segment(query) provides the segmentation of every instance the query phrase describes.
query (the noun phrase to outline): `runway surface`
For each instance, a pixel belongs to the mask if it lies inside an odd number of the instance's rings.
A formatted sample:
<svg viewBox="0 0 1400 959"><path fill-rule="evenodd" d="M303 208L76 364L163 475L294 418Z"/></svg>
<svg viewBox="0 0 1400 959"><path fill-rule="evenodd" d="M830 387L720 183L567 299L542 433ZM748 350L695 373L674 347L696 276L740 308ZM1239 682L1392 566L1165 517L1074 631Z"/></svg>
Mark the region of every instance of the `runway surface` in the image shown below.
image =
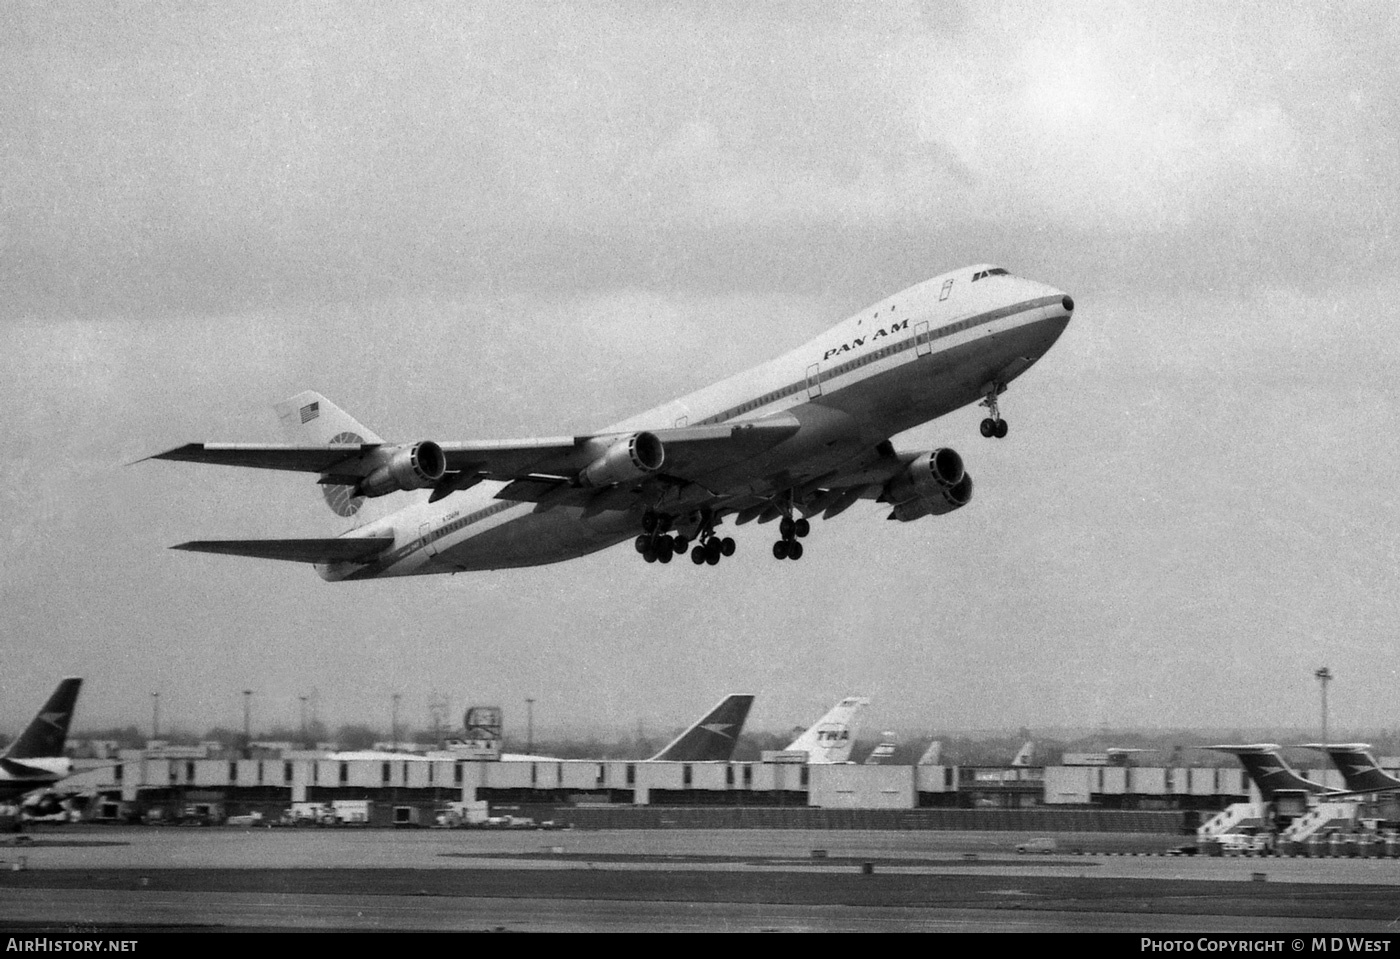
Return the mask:
<svg viewBox="0 0 1400 959"><path fill-rule="evenodd" d="M0 847L0 924L9 930L102 931L304 929L308 930L733 931L864 931L887 930L1178 932L1400 932L1400 859L1231 859L1058 853L1018 857L1013 848L1025 835L998 833L712 830L512 832L426 830L65 827L33 834L28 845ZM1060 836L1060 848L1164 848L1178 843L1170 837Z"/></svg>

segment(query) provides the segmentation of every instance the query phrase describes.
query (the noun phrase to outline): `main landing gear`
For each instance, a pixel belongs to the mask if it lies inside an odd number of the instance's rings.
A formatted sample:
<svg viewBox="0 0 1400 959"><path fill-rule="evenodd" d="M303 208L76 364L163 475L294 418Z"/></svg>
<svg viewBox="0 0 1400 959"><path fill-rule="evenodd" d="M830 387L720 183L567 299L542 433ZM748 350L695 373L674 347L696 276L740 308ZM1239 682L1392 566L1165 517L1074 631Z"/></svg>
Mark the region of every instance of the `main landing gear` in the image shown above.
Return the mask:
<svg viewBox="0 0 1400 959"><path fill-rule="evenodd" d="M732 538L716 536L713 528L714 521L707 511L699 531L698 542L692 551L690 542L682 534L668 535L674 520L668 515L649 511L642 516L644 533L636 538L635 547L646 562L667 564L676 556L684 556L689 551L694 565L717 565L722 557L732 556L736 550L736 543Z"/></svg>
<svg viewBox="0 0 1400 959"><path fill-rule="evenodd" d="M804 546L797 540L807 536L810 532L810 522L805 518L792 519L789 505L789 511L780 522L779 528L781 539L773 544L773 556L780 560L785 559L798 560L803 556Z"/></svg>
<svg viewBox="0 0 1400 959"><path fill-rule="evenodd" d="M1004 438L1008 432L1007 422L1000 416L998 406L997 395L1005 389L1005 385L997 384L991 387L979 405L988 407L990 416L982 420L980 426L980 433L987 438Z"/></svg>

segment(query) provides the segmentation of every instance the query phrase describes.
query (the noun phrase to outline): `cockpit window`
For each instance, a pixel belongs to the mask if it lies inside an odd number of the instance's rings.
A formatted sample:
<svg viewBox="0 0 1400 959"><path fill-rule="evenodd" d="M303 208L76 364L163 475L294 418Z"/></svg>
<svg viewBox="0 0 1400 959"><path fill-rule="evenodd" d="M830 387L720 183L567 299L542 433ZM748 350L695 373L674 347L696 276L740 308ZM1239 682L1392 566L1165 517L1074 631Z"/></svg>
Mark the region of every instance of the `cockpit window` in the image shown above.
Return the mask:
<svg viewBox="0 0 1400 959"><path fill-rule="evenodd" d="M976 273L971 280L975 282L985 277L996 275L1009 275L1007 270L1000 268L993 268Z"/></svg>

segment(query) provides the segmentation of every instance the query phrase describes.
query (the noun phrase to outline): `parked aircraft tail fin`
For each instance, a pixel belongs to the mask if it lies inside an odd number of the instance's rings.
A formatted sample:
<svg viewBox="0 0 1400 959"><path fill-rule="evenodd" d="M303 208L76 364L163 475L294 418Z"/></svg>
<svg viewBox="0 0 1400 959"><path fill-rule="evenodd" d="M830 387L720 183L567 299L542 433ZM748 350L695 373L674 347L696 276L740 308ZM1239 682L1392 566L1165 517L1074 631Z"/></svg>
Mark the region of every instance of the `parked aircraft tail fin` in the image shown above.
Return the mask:
<svg viewBox="0 0 1400 959"><path fill-rule="evenodd" d="M848 761L854 741L855 720L861 711L871 703L869 699L861 697L847 697L841 701L816 723L800 735L787 747L787 751L807 751L809 763L843 763Z"/></svg>
<svg viewBox="0 0 1400 959"><path fill-rule="evenodd" d="M1360 792L1393 791L1400 788L1400 780L1384 771L1371 753L1369 744L1359 743L1343 744L1304 744L1309 748L1325 752L1340 772L1349 791Z"/></svg>
<svg viewBox="0 0 1400 959"><path fill-rule="evenodd" d="M866 758L863 764L870 765L886 765L890 763L897 748L897 742L895 732L887 731L882 734L881 740Z"/></svg>
<svg viewBox="0 0 1400 959"><path fill-rule="evenodd" d="M755 696L748 694L730 694L709 712L653 757L650 761L680 761L684 762L729 761Z"/></svg>
<svg viewBox="0 0 1400 959"><path fill-rule="evenodd" d="M83 680L77 677L69 677L62 680L37 715L19 737L9 747L2 758L14 760L61 757L78 696Z"/></svg>
<svg viewBox="0 0 1400 959"><path fill-rule="evenodd" d="M1260 743L1243 745L1217 745L1205 747L1214 750L1233 754L1239 760L1265 800L1271 799L1278 791L1302 791L1315 794L1322 794L1330 791L1322 784L1306 779L1291 768L1281 755L1279 746L1275 744Z"/></svg>
<svg viewBox="0 0 1400 959"><path fill-rule="evenodd" d="M942 744L941 740L933 740L918 762L918 765L925 766L936 766L941 764L941 754Z"/></svg>

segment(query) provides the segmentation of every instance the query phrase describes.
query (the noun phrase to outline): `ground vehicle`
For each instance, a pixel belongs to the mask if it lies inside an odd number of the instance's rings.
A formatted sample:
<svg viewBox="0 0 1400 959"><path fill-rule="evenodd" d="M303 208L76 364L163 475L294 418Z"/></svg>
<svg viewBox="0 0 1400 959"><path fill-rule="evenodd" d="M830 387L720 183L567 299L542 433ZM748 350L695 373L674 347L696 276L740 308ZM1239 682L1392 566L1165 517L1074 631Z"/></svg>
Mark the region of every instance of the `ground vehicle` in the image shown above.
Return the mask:
<svg viewBox="0 0 1400 959"><path fill-rule="evenodd" d="M1226 833L1215 838L1225 854L1247 854L1266 853L1270 850L1269 837L1263 834L1241 833Z"/></svg>
<svg viewBox="0 0 1400 959"><path fill-rule="evenodd" d="M1058 851L1058 841L1052 837L1037 837L1018 844L1015 851L1020 854L1033 853L1050 854Z"/></svg>

